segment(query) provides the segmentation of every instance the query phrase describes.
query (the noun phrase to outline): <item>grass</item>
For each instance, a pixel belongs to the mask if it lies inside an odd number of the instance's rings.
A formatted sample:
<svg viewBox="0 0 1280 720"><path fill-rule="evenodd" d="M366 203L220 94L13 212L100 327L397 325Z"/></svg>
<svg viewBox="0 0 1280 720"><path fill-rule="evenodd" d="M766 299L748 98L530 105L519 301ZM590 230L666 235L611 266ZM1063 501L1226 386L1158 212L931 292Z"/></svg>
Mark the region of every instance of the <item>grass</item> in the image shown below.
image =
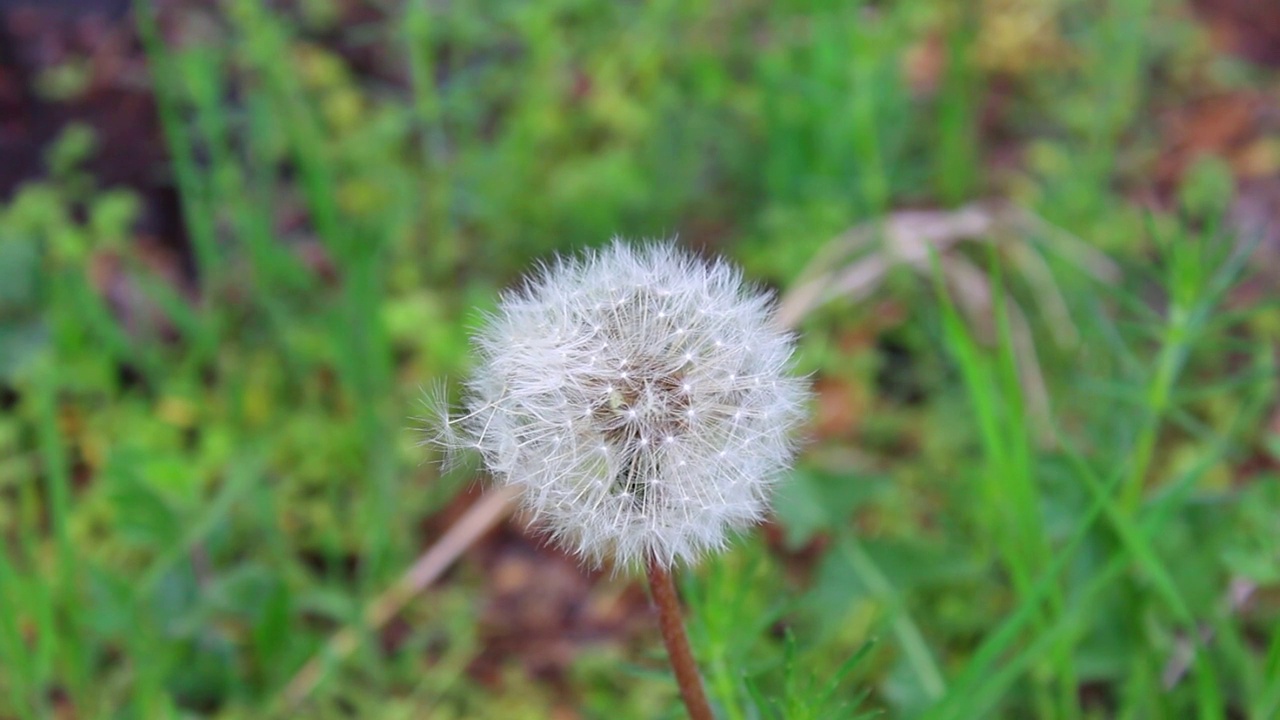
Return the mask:
<svg viewBox="0 0 1280 720"><path fill-rule="evenodd" d="M925 267L889 270L866 300L835 299L803 317L801 367L819 382L813 437L795 474L779 490L775 523L683 577L694 647L721 717L1059 718L1274 717L1280 710L1280 491L1274 423L1277 302L1236 292L1254 270L1227 218L1234 191L1231 167L1210 157L1188 165L1163 210L1139 204L1168 140L1152 109L1180 107L1204 93L1276 89L1276 76L1215 54L1183 4L1143 0L1010 4L1000 15L937 0L844 7L805 2L385 4L372 23L345 28L334 4L226 1L208 23L183 15L159 24L148 1L136 13L188 237L177 277L136 238L141 204L128 190L100 187L81 167L95 150L92 128L74 127L48 150L48 172L0 210L0 717L558 717L679 717L678 700L647 615L598 643L576 642L550 684L527 671L526 658L486 656L497 582L478 553L403 610L394 632L364 633L298 709L277 704L294 673L350 626L442 532L471 479L438 473L411 430L423 387L465 374L468 323L534 259L623 236L669 235L734 256L753 276L786 292L829 241L855 225L888 233L892 211L1000 198L1039 220L936 249ZM590 599L624 596L629 578L592 577ZM1086 272L1077 243L1107 254L1118 275ZM886 239L848 262L893 250Z"/></svg>

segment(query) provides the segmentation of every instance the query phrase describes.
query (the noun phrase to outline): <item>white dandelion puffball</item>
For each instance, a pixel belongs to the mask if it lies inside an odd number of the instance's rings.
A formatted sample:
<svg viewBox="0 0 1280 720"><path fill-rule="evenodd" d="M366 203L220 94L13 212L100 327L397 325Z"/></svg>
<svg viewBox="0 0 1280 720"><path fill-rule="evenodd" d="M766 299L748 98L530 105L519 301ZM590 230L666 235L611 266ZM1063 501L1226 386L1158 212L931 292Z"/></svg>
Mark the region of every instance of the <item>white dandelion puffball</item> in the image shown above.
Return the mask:
<svg viewBox="0 0 1280 720"><path fill-rule="evenodd" d="M705 552L723 547L732 532L757 522L767 510L773 482L792 463L796 447L791 434L803 419L809 383L789 374L794 337L772 324L773 297L744 283L740 271L722 261L705 262L668 243L633 247L616 240L605 249L544 266L520 288L503 295L498 308L473 338L476 368L466 387L464 412L444 417L439 440L450 450L477 449L490 473L500 482L518 488L522 503L561 545L598 565L608 556L627 566L653 560L665 566L695 561Z"/></svg>

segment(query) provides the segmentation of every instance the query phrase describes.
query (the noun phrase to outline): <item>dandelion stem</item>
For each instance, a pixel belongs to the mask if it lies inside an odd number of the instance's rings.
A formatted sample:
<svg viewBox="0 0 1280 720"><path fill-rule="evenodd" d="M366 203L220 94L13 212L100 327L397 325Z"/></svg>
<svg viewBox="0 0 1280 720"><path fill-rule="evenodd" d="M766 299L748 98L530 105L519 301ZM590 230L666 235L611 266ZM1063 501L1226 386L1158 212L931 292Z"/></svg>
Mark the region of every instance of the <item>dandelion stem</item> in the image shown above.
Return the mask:
<svg viewBox="0 0 1280 720"><path fill-rule="evenodd" d="M648 576L653 598L659 612L659 623L670 661L691 720L714 720L688 640L672 575L659 561L651 557L648 562Z"/></svg>

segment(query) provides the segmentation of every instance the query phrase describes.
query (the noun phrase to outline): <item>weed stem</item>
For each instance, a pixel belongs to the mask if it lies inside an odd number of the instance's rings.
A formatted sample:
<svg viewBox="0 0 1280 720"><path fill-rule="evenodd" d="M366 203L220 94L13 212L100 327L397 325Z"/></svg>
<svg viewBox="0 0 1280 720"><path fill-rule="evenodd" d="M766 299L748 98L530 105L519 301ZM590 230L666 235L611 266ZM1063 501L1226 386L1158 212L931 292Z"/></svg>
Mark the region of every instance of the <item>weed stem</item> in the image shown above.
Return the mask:
<svg viewBox="0 0 1280 720"><path fill-rule="evenodd" d="M692 720L714 720L689 644L672 575L659 561L650 558L648 562L648 576L653 599L658 608L660 628L684 703Z"/></svg>

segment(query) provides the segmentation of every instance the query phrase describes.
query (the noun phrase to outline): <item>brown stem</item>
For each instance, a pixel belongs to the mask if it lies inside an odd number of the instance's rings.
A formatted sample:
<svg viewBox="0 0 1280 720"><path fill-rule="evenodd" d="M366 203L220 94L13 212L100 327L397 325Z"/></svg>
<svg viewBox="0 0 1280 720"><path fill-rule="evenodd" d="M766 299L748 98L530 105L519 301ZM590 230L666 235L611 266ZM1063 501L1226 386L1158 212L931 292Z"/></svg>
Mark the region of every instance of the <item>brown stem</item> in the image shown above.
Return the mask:
<svg viewBox="0 0 1280 720"><path fill-rule="evenodd" d="M648 576L654 601L658 608L661 632L667 649L670 661L691 720L714 720L689 644L672 575L656 560L650 559L648 563Z"/></svg>

